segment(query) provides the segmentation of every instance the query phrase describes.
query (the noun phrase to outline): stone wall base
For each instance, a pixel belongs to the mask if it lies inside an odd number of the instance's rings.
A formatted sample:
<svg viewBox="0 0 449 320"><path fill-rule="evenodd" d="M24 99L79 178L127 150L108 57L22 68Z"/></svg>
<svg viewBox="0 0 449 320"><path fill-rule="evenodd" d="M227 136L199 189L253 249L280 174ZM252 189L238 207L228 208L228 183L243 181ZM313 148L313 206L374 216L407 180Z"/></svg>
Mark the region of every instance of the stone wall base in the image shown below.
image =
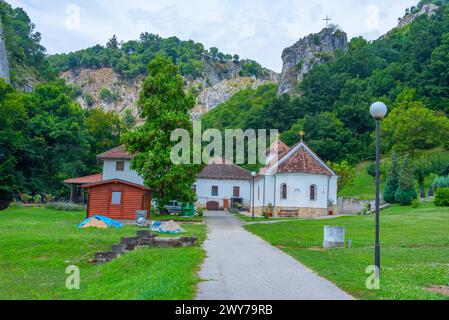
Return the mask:
<svg viewBox="0 0 449 320"><path fill-rule="evenodd" d="M330 213L329 212L328 208L308 208L286 207L275 207L273 210L273 217L276 218L280 217L280 214L283 212L294 213L292 214L297 213L298 217L307 218L312 218L326 216ZM255 215L258 216L263 216L263 212L268 210L268 208L260 207L255 207Z"/></svg>

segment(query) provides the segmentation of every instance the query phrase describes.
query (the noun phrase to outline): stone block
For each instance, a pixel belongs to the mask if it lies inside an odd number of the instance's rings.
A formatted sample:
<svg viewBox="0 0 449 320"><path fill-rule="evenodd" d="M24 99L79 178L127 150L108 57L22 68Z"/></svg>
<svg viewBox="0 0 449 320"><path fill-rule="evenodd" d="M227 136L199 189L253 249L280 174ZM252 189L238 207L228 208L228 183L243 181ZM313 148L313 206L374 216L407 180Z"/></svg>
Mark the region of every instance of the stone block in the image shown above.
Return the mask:
<svg viewBox="0 0 449 320"><path fill-rule="evenodd" d="M323 247L326 248L344 248L345 246L345 227L325 226L324 229L324 240Z"/></svg>

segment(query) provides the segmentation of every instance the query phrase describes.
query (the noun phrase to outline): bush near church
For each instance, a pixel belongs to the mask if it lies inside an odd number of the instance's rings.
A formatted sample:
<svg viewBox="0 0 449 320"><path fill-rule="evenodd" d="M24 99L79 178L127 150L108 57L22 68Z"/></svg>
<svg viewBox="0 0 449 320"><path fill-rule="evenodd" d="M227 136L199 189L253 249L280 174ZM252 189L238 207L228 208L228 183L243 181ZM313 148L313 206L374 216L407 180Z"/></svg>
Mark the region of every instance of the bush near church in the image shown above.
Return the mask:
<svg viewBox="0 0 449 320"><path fill-rule="evenodd" d="M442 206L449 207L449 188L439 188L437 191L435 201L435 205L437 206L444 207Z"/></svg>

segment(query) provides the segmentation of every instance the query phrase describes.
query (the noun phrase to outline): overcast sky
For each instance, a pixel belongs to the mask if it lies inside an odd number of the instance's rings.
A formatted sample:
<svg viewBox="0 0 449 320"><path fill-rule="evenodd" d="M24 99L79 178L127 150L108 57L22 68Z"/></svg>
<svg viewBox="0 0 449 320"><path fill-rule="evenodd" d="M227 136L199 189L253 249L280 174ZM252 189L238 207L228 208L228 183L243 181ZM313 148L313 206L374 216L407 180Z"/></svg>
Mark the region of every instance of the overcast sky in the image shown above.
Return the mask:
<svg viewBox="0 0 449 320"><path fill-rule="evenodd" d="M50 54L74 51L98 44L105 44L114 33L121 40L137 39L142 31L159 34L164 37L176 36L184 40L190 39L203 43L206 48L215 46L225 53L238 54L243 58L250 58L275 71L280 71L282 66L281 55L283 49L295 43L298 39L311 33L319 32L325 25L324 19L328 14L332 22L339 25L347 32L350 38L361 35L370 40L375 39L397 25L397 19L404 14L405 9L417 4L419 0L184 0L60 0L6 0L14 7L20 6L26 10L42 35L42 42Z"/></svg>

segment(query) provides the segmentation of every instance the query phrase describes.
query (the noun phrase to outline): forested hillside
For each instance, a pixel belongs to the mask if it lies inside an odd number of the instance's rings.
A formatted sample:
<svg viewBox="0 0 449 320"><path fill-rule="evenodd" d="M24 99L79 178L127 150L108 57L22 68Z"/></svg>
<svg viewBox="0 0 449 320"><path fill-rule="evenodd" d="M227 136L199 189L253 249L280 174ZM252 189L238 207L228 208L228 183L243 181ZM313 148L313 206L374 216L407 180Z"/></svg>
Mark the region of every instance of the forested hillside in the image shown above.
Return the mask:
<svg viewBox="0 0 449 320"><path fill-rule="evenodd" d="M46 49L40 44L41 34L35 31L35 26L23 9L19 8L14 9L9 4L2 0L0 0L0 21L2 24L11 76L11 83L15 86L25 90L31 90L32 85L37 81L46 81L54 79L57 74L56 69L52 68L46 58Z"/></svg>
<svg viewBox="0 0 449 320"><path fill-rule="evenodd" d="M121 118L115 113L96 108L84 110L74 101L80 94L79 88L68 86L56 77L57 73L46 60L45 49L40 43L40 34L34 31L34 26L25 12L21 9L12 9L5 1L0 1L0 11L11 74L11 85L0 79L0 202L20 193L52 194L58 196L66 194L68 189L62 185L63 179L98 172L100 168L94 156L119 144L120 133L128 128L133 122L132 117Z"/></svg>
<svg viewBox="0 0 449 320"><path fill-rule="evenodd" d="M384 133L386 141L384 152L391 150L410 152L416 149L440 146L449 146L449 121L447 117L449 109L449 6L446 1L432 1L441 7L430 17L424 15L417 18L411 23L402 28L397 28L378 40L369 42L360 37L350 40L348 52L336 51L333 59L323 65L317 65L307 74L297 90L298 97L281 96L276 98L273 92L268 100L263 90L250 90L240 94L203 117L205 127L223 128L239 126L243 128L277 128L283 133L282 137L290 146L299 140L298 132L303 129L306 133L306 141L326 160L337 161L348 160L354 164L366 159L370 159L372 154L374 122L369 115L369 105L378 99L386 102L390 108L390 116L385 120ZM422 1L416 8L408 9L408 12L417 12L427 1Z"/></svg>

